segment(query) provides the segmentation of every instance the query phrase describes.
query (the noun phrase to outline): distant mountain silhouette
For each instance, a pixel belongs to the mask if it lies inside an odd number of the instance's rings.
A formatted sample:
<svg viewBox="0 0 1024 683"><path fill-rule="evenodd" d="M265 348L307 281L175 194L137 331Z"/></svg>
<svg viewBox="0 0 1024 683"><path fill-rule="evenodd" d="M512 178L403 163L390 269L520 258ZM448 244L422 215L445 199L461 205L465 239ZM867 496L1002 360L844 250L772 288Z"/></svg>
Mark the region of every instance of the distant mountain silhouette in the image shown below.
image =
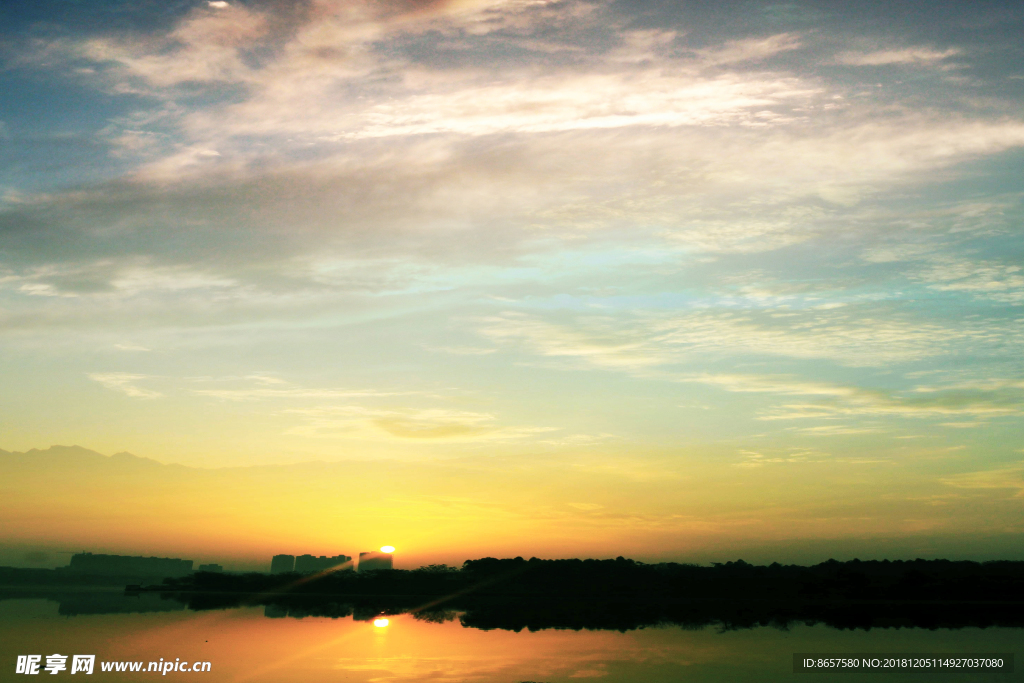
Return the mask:
<svg viewBox="0 0 1024 683"><path fill-rule="evenodd" d="M137 471L141 468L177 468L186 469L180 465L167 465L151 459L137 456L127 452L120 452L107 456L92 450L75 445L69 446L55 445L45 449L33 449L23 452L10 452L0 449L0 466L7 468L37 469L42 467L55 466L63 468L86 467L116 468L123 471L127 468L133 468Z"/></svg>

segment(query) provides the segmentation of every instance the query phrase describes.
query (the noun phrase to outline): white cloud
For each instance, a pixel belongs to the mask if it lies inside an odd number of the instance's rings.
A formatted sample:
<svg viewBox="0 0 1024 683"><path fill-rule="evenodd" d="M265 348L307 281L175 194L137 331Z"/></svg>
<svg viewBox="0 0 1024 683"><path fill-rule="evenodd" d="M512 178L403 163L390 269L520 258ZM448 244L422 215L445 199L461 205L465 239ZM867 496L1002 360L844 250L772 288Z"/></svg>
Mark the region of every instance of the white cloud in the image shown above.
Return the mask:
<svg viewBox="0 0 1024 683"><path fill-rule="evenodd" d="M767 454L761 451L742 449L737 452L741 457L741 462L733 463L734 467L748 468L774 464L797 463L810 463L823 462L831 460L830 454L803 448L795 447Z"/></svg>
<svg viewBox="0 0 1024 683"><path fill-rule="evenodd" d="M310 399L376 397L386 396L407 395L412 392L391 392L366 389L321 389L292 387L285 388L256 387L237 389L224 388L216 389L198 389L193 392L198 395L234 401L245 401L265 399Z"/></svg>
<svg viewBox="0 0 1024 683"><path fill-rule="evenodd" d="M449 409L376 408L356 405L288 409L284 414L302 417L303 424L288 429L286 434L308 437L431 442L461 442L508 441L531 439L540 434L558 430L548 427L518 427L500 426L493 414Z"/></svg>
<svg viewBox="0 0 1024 683"><path fill-rule="evenodd" d="M1024 273L1020 266L1010 265L989 261L935 257L931 261L931 266L916 274L915 279L930 283L929 288L941 291L964 292L970 293L977 297L1008 303L1024 303Z"/></svg>
<svg viewBox="0 0 1024 683"><path fill-rule="evenodd" d="M935 246L927 244L899 244L873 247L863 253L861 258L868 263L891 263L912 260L925 256L934 251Z"/></svg>
<svg viewBox="0 0 1024 683"><path fill-rule="evenodd" d="M297 386L281 378L263 373L254 373L241 378L197 378L193 381L223 385L210 388L191 389L191 392L197 395L232 401L252 401L268 399L282 399L289 400L314 399L386 398L400 396L425 395L421 391L391 391L378 389L320 388ZM245 382L248 386L236 386L240 381Z"/></svg>
<svg viewBox="0 0 1024 683"><path fill-rule="evenodd" d="M836 61L841 64L856 66L877 66L893 64L907 64L930 65L961 54L962 50L955 48L940 51L927 47L908 47L867 52L848 51L836 55Z"/></svg>
<svg viewBox="0 0 1024 683"><path fill-rule="evenodd" d="M323 250L340 227L394 246L423 240L455 226L471 230L487 224L488 240L522 240L524 227L559 231L651 229L682 249L718 253L757 253L801 243L838 230L834 210L980 155L994 154L1024 144L1024 123L1011 118L982 119L923 109L894 111L852 101L820 80L783 71L707 70L708 64L745 64L799 48L801 37L792 33L723 42L694 53L673 52L673 30L625 31L616 36L621 52L589 49L571 64L554 63L546 67L417 63L410 55L381 48L442 29L482 51L495 36L462 32L469 24L491 26L501 17L576 16L580 3L439 3L413 10L403 3L321 3L283 32L274 27L279 18L240 6L198 8L163 38L103 38L52 47L102 65L95 78L113 87L138 87L165 100L151 121L124 120L107 135L140 162L120 198L127 212L137 196L171 187L196 200L196 208L174 207L185 214L239 200L252 209L255 236L303 242L296 250ZM201 106L176 101L178 84L193 88L199 83L232 83L240 89L230 101ZM565 30L565 43L586 49L582 34ZM269 48L260 60L243 59L256 43ZM169 239L169 227L147 230L148 240ZM394 231L415 225L413 240L394 240ZM839 101L847 108L840 119L828 113ZM388 192L350 191L354 187L388 187ZM104 215L104 231L122 224ZM70 198L60 208L79 216Z"/></svg>
<svg viewBox="0 0 1024 683"><path fill-rule="evenodd" d="M125 351L146 352L151 351L151 349L147 347L141 345L130 343L115 343L114 348Z"/></svg>
<svg viewBox="0 0 1024 683"><path fill-rule="evenodd" d="M181 121L195 147L216 147L225 159L245 160L252 148L245 144L254 137L272 141L277 150L297 153L312 146L323 152L335 145L356 140L432 135L486 136L498 134L546 134L571 131L596 131L634 128L741 125L756 127L781 123L793 118L786 113L792 106L805 106L819 94L819 87L784 74L750 76L736 73L702 76L683 70L649 66L611 68L599 63L590 68L556 69L539 74L532 71L498 73L479 70L438 71L409 66L399 72L383 94L378 86L357 99L337 93L365 88L365 74L333 70L316 77L304 71L301 78L292 72L302 66L281 64L261 72L249 98L237 104L189 114ZM174 151L161 164L175 167L184 165L179 156L196 165L191 145L184 151ZM169 177L156 166L147 168L144 177Z"/></svg>
<svg viewBox="0 0 1024 683"><path fill-rule="evenodd" d="M65 48L81 57L103 65L116 64L117 68L104 71L104 78L114 78L112 85L116 90L131 91L143 87L153 94L160 94L151 88L167 88L187 83L240 82L248 80L254 73L242 58L240 50L266 35L268 28L266 17L239 5L209 3L207 10L197 9L163 39L148 38L137 42L127 39L95 38Z"/></svg>
<svg viewBox="0 0 1024 683"><path fill-rule="evenodd" d="M157 398L163 395L159 392L139 387L135 383L145 380L152 379L152 376L128 373L115 372L111 373L89 373L88 377L109 389L123 392L128 396L135 398Z"/></svg>
<svg viewBox="0 0 1024 683"><path fill-rule="evenodd" d="M842 436L858 434L875 434L884 431L878 428L873 428L855 427L847 425L823 425L821 426L801 428L794 430L800 433L815 436Z"/></svg>
<svg viewBox="0 0 1024 683"><path fill-rule="evenodd" d="M757 62L781 53L798 49L802 46L800 38L796 33L782 33L766 37L726 41L722 46L694 51L703 63L709 65L728 65L746 62Z"/></svg>
<svg viewBox="0 0 1024 683"><path fill-rule="evenodd" d="M163 292L180 292L188 290L228 290L237 287L239 283L229 278L199 271L187 266L153 266L143 263L151 259L128 258L120 262L110 258L87 262L53 262L25 269L19 274L0 279L0 286L6 283L17 284L17 290L27 295L76 298L87 295L122 299L146 293Z"/></svg>
<svg viewBox="0 0 1024 683"><path fill-rule="evenodd" d="M762 413L761 420L784 420L851 416L936 417L955 415L974 415L1003 416L1024 414L1024 396L1006 397L982 394L966 396L948 392L924 400L900 395L892 391L810 381L785 376L767 375L706 374L679 377L683 381L697 382L717 386L731 392L752 393L767 393L787 396L812 396L819 400L812 403L787 403ZM838 425L826 425L799 430L807 434L830 435L865 433L877 430L852 428Z"/></svg>
<svg viewBox="0 0 1024 683"><path fill-rule="evenodd" d="M633 63L664 59L668 51L670 51L677 36L677 31L657 29L623 31L618 35L622 43L608 54L608 58L614 61Z"/></svg>
<svg viewBox="0 0 1024 683"><path fill-rule="evenodd" d="M688 251L711 253L757 253L769 251L811 240L825 231L816 225L818 219L826 218L829 212L821 207L788 207L772 214L754 217L738 216L708 220L699 220L684 221L684 227L663 231L662 235L668 240L683 245Z"/></svg>
<svg viewBox="0 0 1024 683"><path fill-rule="evenodd" d="M522 345L541 356L576 359L588 365L634 371L692 361L706 354L728 353L746 356L758 355L804 359L828 359L846 366L879 366L926 359L948 353L955 343L990 340L1001 333L1014 340L1014 330L994 330L983 324L952 326L931 321L903 320L844 307L836 309L787 310L784 319L773 316L778 310L713 310L672 313L639 312L623 318L591 316L577 318L572 325L557 324L515 312L485 319L479 332L493 342Z"/></svg>
<svg viewBox="0 0 1024 683"><path fill-rule="evenodd" d="M691 381L714 385L735 392L768 393L781 395L812 396L820 399L812 403L787 403L762 413L760 420L783 420L817 418L831 418L856 415L920 418L935 418L964 416L986 418L1024 415L1024 393L1015 387L966 390L956 387L932 391L922 397L918 392L899 392L801 380L784 376L764 375L706 375L681 376L682 381ZM960 423L942 423L947 426L960 426Z"/></svg>

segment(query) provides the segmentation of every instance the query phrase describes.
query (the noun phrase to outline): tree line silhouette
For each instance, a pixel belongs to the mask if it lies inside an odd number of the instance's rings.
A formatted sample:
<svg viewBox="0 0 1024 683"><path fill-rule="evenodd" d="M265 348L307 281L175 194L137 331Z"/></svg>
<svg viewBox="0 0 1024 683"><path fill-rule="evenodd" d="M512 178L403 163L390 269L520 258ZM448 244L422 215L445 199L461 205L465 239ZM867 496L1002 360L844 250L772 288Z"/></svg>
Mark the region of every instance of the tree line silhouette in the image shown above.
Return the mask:
<svg viewBox="0 0 1024 683"><path fill-rule="evenodd" d="M259 593L283 591L293 594L391 595L442 596L471 593L478 596L579 598L738 599L934 601L1024 601L1024 562L1004 561L983 562L938 560L829 561L811 566L773 564L759 567L740 560L707 566L673 563L647 564L619 557L613 560L575 559L549 560L516 558L512 559L485 558L466 561L461 569L436 564L414 570L386 570L360 573L340 571L315 574L216 574L199 572L187 577L163 580L164 590Z"/></svg>
<svg viewBox="0 0 1024 683"><path fill-rule="evenodd" d="M1024 562L979 562L939 560L826 562L811 566L783 565L754 566L741 560L704 566L674 563L646 564L619 557L613 560L478 559L466 561L460 569L435 564L414 570L334 571L306 574L229 574L198 572L186 577L164 579L162 584L133 588L132 594L158 594L163 599L197 610L263 606L266 617L351 617L357 620L406 613L427 621L459 621L463 626L484 629L535 630L548 628L625 630L662 625L696 628L711 626L726 630L764 626L786 627L794 623L823 624L838 628L920 627L925 628L1024 627ZM67 614L105 610L102 602L86 605L65 594L41 589L39 596L68 602ZM166 607L110 601L110 611L147 611ZM38 582L43 570L23 570ZM15 574L0 569L0 584Z"/></svg>

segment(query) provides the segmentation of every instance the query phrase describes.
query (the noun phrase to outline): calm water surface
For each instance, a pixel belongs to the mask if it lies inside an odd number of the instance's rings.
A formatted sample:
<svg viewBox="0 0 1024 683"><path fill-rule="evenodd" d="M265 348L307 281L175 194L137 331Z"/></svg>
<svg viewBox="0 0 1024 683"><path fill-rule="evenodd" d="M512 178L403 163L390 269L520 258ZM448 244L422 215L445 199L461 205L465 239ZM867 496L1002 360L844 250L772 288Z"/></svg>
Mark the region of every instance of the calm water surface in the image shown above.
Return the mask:
<svg viewBox="0 0 1024 683"><path fill-rule="evenodd" d="M18 654L97 654L96 673L83 680L151 681L155 679L266 682L344 681L348 683L406 681L519 683L594 680L605 682L745 681L844 680L898 681L971 681L1024 680L1019 672L1012 674L792 674L793 652L1017 652L1024 652L1024 629L1006 628L839 630L821 625L791 625L788 629L768 627L727 631L712 626L691 631L678 627L644 628L625 632L548 629L535 632L464 628L454 613L442 623L419 620L408 614L388 617L387 625L345 617L274 617L275 611L261 606L207 611L190 611L174 601L160 601L156 595L131 598L107 596L106 608L96 596L85 595L76 601L30 598L0 599L0 680L33 680L13 673ZM211 673L102 673L99 661L155 661L161 658L211 661ZM62 680L41 672L44 680Z"/></svg>

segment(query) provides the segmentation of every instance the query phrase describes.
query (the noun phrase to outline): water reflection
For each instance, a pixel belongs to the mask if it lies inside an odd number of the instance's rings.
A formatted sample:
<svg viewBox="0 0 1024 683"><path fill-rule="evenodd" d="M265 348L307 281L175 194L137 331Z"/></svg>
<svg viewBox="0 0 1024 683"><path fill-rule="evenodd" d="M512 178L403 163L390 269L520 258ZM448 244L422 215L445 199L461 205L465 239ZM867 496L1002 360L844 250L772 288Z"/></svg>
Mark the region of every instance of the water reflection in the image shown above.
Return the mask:
<svg viewBox="0 0 1024 683"><path fill-rule="evenodd" d="M727 681L790 681L792 652L973 651L1014 651L1024 640L1024 629L1006 627L938 629L875 626L869 630L836 630L819 621L768 622L775 625L725 628L739 614L737 606L732 613L688 611L690 622L656 626L640 624L653 614L637 610L629 623L620 612L606 615L619 630L572 630L578 622L604 623L598 606L582 617L571 616L580 605L553 606L538 614L521 606L475 606L470 610L439 608L410 613L366 603L322 605L319 610L281 600L263 605L195 610L182 609L186 604L170 597L105 594L110 612L80 611L70 616L69 608L79 600L68 593L26 596L23 592L17 599L0 600L0 679L6 680L18 653L96 654L98 660L205 660L213 663L211 681L251 681L255 683L296 683L300 681L393 682L566 682L592 678L610 682ZM95 680L152 680L151 673L103 673L97 669ZM871 680L923 680L919 675L882 675ZM972 680L969 675L928 675L928 680ZM1012 676L986 675L982 680L1020 680ZM103 601L95 595L87 598L93 606ZM170 678L188 678L191 674L171 673ZM761 618L754 609L749 618Z"/></svg>
<svg viewBox="0 0 1024 683"><path fill-rule="evenodd" d="M1016 603L970 603L859 601L830 602L726 601L721 600L648 602L642 601L532 600L461 597L442 602L432 598L355 596L331 596L272 594L257 596L202 593L198 594L146 592L132 593L111 589L0 589L0 599L40 598L57 603L60 616L180 611L187 609L202 611L261 606L265 617L272 619L318 617L372 621L378 626L386 626L389 617L408 613L419 622L442 623L458 620L463 627L490 630L532 631L554 629L626 631L655 626L678 626L688 630L710 627L725 631L768 626L786 629L795 624L813 625L818 624L843 629L902 628L948 629L1002 627L1024 628L1024 611Z"/></svg>
<svg viewBox="0 0 1024 683"><path fill-rule="evenodd" d="M202 594L167 594L165 598L185 601L191 609L198 611L263 604L265 616L272 618L349 617L363 621L400 614L411 614L415 619L433 623L443 623L457 619L463 627L491 630L531 631L554 629L627 631L654 626L676 626L687 629L714 627L723 631L769 626L785 629L795 624L813 625L820 624L840 629L911 628L1024 627L1024 612L1017 603L869 602L847 602L699 601L672 602L553 600L505 600L492 598L456 599L437 604L437 600L409 597L400 599L353 596L346 598L297 595L270 595L259 598Z"/></svg>
<svg viewBox="0 0 1024 683"><path fill-rule="evenodd" d="M72 616L96 614L140 613L151 612L183 611L188 606L184 603L153 593L126 594L121 590L112 589L100 590L33 591L0 592L0 600L19 598L38 598L57 603L58 615Z"/></svg>

